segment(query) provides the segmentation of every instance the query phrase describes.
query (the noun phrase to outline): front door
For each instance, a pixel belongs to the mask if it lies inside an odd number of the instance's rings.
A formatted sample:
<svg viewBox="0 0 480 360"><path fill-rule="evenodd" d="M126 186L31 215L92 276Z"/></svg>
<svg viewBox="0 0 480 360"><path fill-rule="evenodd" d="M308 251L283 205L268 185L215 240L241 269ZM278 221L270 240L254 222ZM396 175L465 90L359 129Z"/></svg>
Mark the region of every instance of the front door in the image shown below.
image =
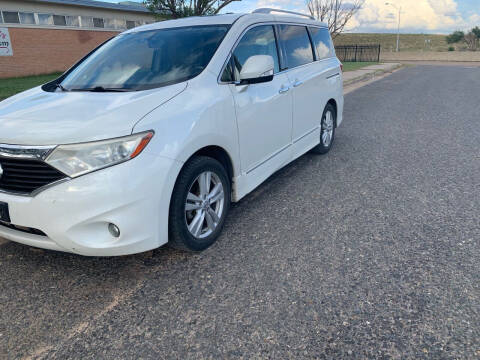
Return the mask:
<svg viewBox="0 0 480 360"><path fill-rule="evenodd" d="M255 186L291 160L290 150L292 123L292 99L288 77L284 74L279 74L279 64L277 46L273 25L259 25L248 30L238 44L232 54L232 76L237 80L242 67L248 58L255 55L269 55L273 57L275 65L274 76L272 81L264 83L245 85L229 84L235 101L239 141L239 149L243 174L251 177L250 185Z"/></svg>

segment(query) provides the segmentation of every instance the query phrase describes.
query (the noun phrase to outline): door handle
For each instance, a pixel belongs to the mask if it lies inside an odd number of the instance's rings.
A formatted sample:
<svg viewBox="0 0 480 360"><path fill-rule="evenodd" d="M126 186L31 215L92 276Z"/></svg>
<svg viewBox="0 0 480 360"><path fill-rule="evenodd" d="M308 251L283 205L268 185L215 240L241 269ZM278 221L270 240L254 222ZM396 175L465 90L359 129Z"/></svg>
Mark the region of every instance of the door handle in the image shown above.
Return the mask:
<svg viewBox="0 0 480 360"><path fill-rule="evenodd" d="M290 87L288 87L282 86L279 91L280 95L281 94L288 92L290 89Z"/></svg>
<svg viewBox="0 0 480 360"><path fill-rule="evenodd" d="M293 87L297 87L303 84L303 81L301 81L297 80L293 85Z"/></svg>

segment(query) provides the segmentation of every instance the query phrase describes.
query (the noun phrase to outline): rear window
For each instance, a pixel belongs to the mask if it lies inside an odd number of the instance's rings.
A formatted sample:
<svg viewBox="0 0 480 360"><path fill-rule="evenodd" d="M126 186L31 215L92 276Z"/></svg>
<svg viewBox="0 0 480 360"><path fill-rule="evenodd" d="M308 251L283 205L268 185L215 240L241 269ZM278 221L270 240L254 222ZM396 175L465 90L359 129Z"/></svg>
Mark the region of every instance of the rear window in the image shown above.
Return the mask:
<svg viewBox="0 0 480 360"><path fill-rule="evenodd" d="M317 56L317 60L320 60L332 57L335 55L334 48L329 32L327 28L322 28L310 27L309 29L311 37L312 37L312 41L316 50Z"/></svg>
<svg viewBox="0 0 480 360"><path fill-rule="evenodd" d="M314 58L310 40L306 27L295 25L286 25L279 25L280 33L280 39L282 43L284 59L286 62L286 67L290 69L299 66L312 62L313 62Z"/></svg>

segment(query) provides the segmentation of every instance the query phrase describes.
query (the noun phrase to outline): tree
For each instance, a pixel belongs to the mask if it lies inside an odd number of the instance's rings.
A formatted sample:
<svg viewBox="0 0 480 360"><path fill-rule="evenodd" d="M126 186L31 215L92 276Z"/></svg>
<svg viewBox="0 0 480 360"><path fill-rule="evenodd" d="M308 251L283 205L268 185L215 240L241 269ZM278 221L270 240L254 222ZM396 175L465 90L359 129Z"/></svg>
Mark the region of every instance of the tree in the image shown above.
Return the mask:
<svg viewBox="0 0 480 360"><path fill-rule="evenodd" d="M144 2L148 9L156 15L163 18L166 15L174 19L183 17L209 15L217 14L220 10L234 1L242 1L240 0L145 0Z"/></svg>
<svg viewBox="0 0 480 360"><path fill-rule="evenodd" d="M328 24L329 29L333 39L344 30L347 24L351 19L361 8L365 0L347 0L347 3L343 0L307 0L308 9L311 15L317 19Z"/></svg>
<svg viewBox="0 0 480 360"><path fill-rule="evenodd" d="M445 37L448 44L458 43L459 42L464 40L465 38L465 33L462 31L455 31L455 32Z"/></svg>
<svg viewBox="0 0 480 360"><path fill-rule="evenodd" d="M479 39L480 39L480 27L476 26L478 27L476 27L472 29L472 33Z"/></svg>
<svg viewBox="0 0 480 360"><path fill-rule="evenodd" d="M473 31L472 29L472 31L466 34L464 38L465 41L469 50L475 51L478 47L479 41L479 39Z"/></svg>

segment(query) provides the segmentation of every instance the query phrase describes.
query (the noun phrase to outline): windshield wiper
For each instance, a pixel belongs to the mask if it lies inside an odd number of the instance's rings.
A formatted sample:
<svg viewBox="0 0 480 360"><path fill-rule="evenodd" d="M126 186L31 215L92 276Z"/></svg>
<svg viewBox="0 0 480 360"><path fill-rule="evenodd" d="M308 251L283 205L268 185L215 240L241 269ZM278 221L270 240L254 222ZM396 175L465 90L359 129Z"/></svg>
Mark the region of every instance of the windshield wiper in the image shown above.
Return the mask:
<svg viewBox="0 0 480 360"><path fill-rule="evenodd" d="M58 88L65 92L70 90L66 89L63 85L60 84L62 83L57 83L56 85L55 83L55 88Z"/></svg>
<svg viewBox="0 0 480 360"><path fill-rule="evenodd" d="M123 88L107 88L100 86L96 86L98 87L88 88L84 88L72 89L69 91L79 91L98 92L127 92L132 91L131 89Z"/></svg>

